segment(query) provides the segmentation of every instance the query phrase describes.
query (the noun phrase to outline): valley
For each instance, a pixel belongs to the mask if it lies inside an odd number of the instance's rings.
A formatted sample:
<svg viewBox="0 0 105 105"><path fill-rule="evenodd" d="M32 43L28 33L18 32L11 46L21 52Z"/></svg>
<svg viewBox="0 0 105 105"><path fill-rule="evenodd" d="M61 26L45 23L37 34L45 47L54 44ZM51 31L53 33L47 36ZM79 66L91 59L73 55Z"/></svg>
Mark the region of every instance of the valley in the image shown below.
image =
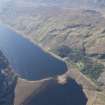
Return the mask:
<svg viewBox="0 0 105 105"><path fill-rule="evenodd" d="M57 1L46 0L46 2L42 1L44 0L40 0L34 1L35 0L28 1L22 0L14 1L10 0L10 1L6 3L6 4L0 13L0 22L18 33L23 37L27 39L31 42L35 44L37 44L44 50L52 55L56 56L66 62L67 67L68 71L65 75L65 77L70 78L76 81L78 83L77 84L81 85L84 92L87 98L87 104L88 105L105 105L105 94L104 96L105 90L105 21L104 10L105 0L92 0L94 1L88 0L78 0L74 0L73 2L68 0L63 1L55 0ZM36 85L32 83L32 91L27 95L30 96L34 90L33 86L37 87ZM54 80L50 80L52 84L56 87L57 85ZM50 88L49 82L44 83L46 84L45 89L46 87ZM25 101L25 105L29 104L29 103L33 105L33 103ZM31 83L28 81L21 80L24 84L24 82L28 84L27 82ZM43 89L41 94L39 91L41 97L43 97ZM17 88L26 88L24 87L25 86ZM24 97L26 98L22 100L26 100L28 98ZM19 104L15 104L17 105L21 105L20 102ZM37 89L38 89L40 85L39 84ZM31 96L35 97L35 95ZM33 98L32 99L29 100L33 100ZM82 6L80 5L83 4Z"/></svg>

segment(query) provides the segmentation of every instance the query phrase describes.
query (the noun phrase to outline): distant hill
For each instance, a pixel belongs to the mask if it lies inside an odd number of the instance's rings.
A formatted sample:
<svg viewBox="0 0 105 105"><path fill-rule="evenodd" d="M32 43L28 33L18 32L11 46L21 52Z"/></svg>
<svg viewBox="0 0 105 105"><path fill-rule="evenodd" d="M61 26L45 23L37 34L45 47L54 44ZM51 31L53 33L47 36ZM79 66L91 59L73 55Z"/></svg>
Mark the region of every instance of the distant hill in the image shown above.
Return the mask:
<svg viewBox="0 0 105 105"><path fill-rule="evenodd" d="M1 0L1 4L4 5L9 3L13 3L11 4L16 3L22 2L19 4L23 3L27 3L26 2L30 4L31 2L33 6L34 5L36 5L37 6L42 5L46 6L44 5L49 6L58 6L66 8L89 8L87 9L91 8L98 9L103 9L105 6L105 0L20 0L16 1L12 0L4 0L6 1L2 0Z"/></svg>

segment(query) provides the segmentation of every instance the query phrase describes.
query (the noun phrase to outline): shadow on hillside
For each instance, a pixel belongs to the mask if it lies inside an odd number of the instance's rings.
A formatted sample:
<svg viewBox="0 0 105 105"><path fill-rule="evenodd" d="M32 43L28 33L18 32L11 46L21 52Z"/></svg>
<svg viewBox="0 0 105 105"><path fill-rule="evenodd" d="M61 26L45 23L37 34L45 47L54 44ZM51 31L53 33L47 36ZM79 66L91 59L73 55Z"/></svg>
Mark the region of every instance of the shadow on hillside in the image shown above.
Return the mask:
<svg viewBox="0 0 105 105"><path fill-rule="evenodd" d="M8 84L6 87L6 83L4 87L3 84L0 84L1 85L3 86L0 88L0 105L14 105L15 92L15 88L17 83L17 77L10 86Z"/></svg>
<svg viewBox="0 0 105 105"><path fill-rule="evenodd" d="M18 80L17 75L16 77L14 72L13 74L12 68L10 66L8 61L5 57L1 51L0 49L0 105L14 105L15 91L16 86L17 82L17 78Z"/></svg>
<svg viewBox="0 0 105 105"><path fill-rule="evenodd" d="M86 105L87 101L87 97L85 95L81 86L77 84L75 80L69 80L69 82L67 84L63 85L58 84L54 81L50 81L46 87L47 88L45 88L40 92L39 93L39 94L33 97L32 100L26 105Z"/></svg>
<svg viewBox="0 0 105 105"><path fill-rule="evenodd" d="M7 105L14 105L14 100L15 100L15 89L17 84L18 77L15 78L15 79L10 87L8 90L8 98L10 100L10 104ZM10 98L10 99L9 98Z"/></svg>

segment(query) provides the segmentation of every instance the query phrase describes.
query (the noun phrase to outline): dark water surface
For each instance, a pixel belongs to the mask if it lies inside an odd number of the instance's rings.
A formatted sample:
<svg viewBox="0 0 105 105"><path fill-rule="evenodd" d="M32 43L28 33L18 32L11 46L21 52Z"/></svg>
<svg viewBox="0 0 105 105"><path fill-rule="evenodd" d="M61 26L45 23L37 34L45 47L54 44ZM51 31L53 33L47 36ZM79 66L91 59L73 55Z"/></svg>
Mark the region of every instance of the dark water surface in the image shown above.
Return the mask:
<svg viewBox="0 0 105 105"><path fill-rule="evenodd" d="M16 72L18 73L24 78L31 80L36 80L46 78L52 76L58 75L59 74L63 74L67 69L66 64L62 61L46 53L36 45L35 45L26 39L22 37L8 28L4 28L4 26L0 26L0 48L1 50L5 55ZM64 85L59 84L55 81L54 80L50 80L42 90L36 95L32 97L29 103L29 100L27 104L24 105L86 105L87 101L87 97L85 95L81 86L76 83L76 81L72 80L70 80ZM15 95L14 90L15 90L15 86L13 83L13 88L11 87L9 94L10 95L5 95L7 96L12 95L13 99L12 97L11 101L14 102ZM11 100L8 98L7 98L7 99ZM7 102L9 101L7 100L6 100ZM5 97L3 98L6 99ZM11 104L6 104L9 105ZM12 93L14 94L11 94Z"/></svg>
<svg viewBox="0 0 105 105"><path fill-rule="evenodd" d="M53 76L60 74L63 74L67 69L66 64L62 61L58 59L57 59L49 54L44 52L43 50L36 45L32 43L28 40L22 37L15 32L1 25L0 28L0 48L1 50L5 55L14 69L18 73L24 78L31 80L36 80L45 78Z"/></svg>
<svg viewBox="0 0 105 105"><path fill-rule="evenodd" d="M67 84L63 85L57 84L57 83L53 81L49 81L49 82L45 88L36 95L34 96L33 97L27 104L24 105L86 105L88 100L86 96L83 91L82 87L81 86L77 84L75 80L69 80Z"/></svg>

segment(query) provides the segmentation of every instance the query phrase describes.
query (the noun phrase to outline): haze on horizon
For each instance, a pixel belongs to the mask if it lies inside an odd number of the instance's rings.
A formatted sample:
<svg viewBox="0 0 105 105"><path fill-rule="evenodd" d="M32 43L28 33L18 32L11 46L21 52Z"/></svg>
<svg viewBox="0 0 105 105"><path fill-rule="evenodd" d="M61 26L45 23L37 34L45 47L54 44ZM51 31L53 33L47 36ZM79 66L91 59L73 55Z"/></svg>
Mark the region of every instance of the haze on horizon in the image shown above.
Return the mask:
<svg viewBox="0 0 105 105"><path fill-rule="evenodd" d="M101 7L101 9L105 7L105 0L0 0L0 8L7 6L8 6L8 2L10 4L16 3L15 4L19 5L18 4L21 6L22 4L24 7L24 3L26 5L30 4L29 5L31 4L31 6L37 6L35 7L40 6L54 6L68 8L83 8L88 9L86 8L91 9L100 9Z"/></svg>

